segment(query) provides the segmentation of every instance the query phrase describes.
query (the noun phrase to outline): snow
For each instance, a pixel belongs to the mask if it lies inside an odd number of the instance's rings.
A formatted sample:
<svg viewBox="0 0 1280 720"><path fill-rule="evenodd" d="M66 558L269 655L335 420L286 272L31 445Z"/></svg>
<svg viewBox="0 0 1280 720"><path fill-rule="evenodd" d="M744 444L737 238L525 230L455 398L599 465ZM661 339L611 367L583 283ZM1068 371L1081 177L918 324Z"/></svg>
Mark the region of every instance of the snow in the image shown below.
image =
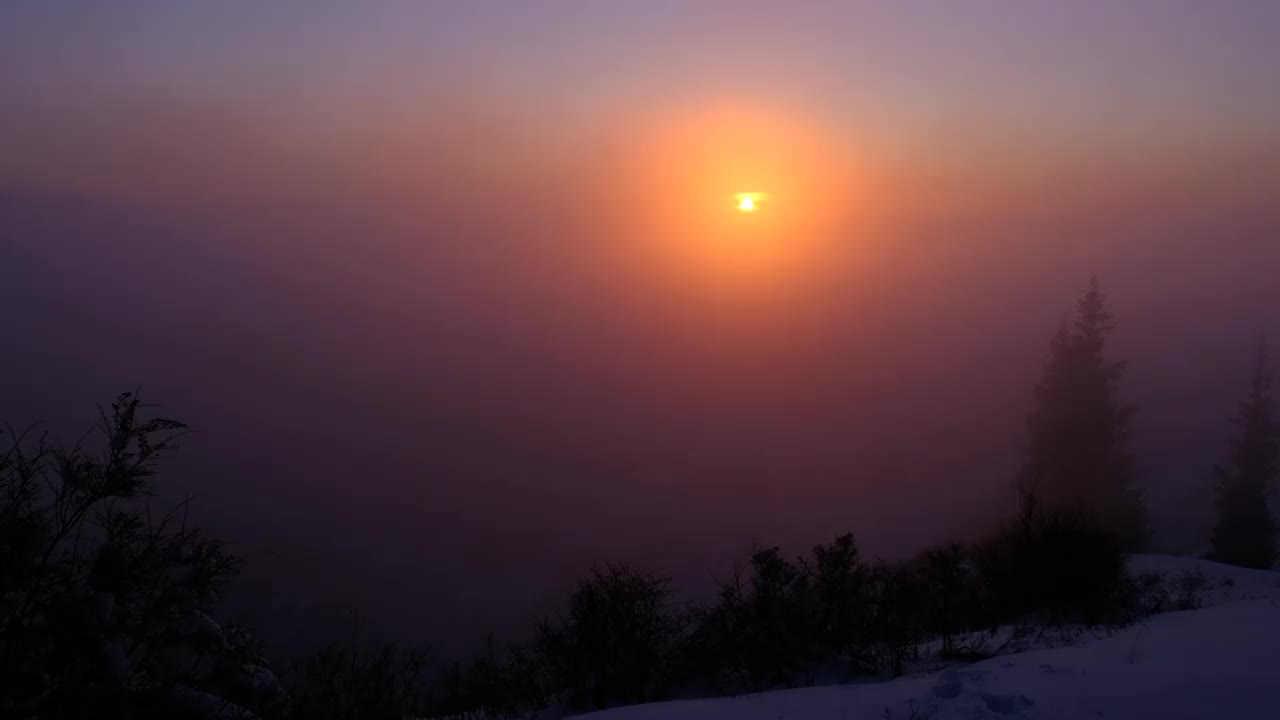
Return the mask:
<svg viewBox="0 0 1280 720"><path fill-rule="evenodd" d="M987 718L1074 720L1093 718L1144 718L1179 719L1280 717L1280 572L1238 569L1197 559L1162 556L1134 556L1130 562L1134 574L1161 573L1170 579L1193 578L1200 589L1202 608L1156 615L1142 623L1111 633L1083 633L1068 646L1003 655L978 663L883 682L797 689L726 698L688 700L620 708L582 716L594 720L862 720L976 720Z"/></svg>
<svg viewBox="0 0 1280 720"><path fill-rule="evenodd" d="M181 717L189 716L216 720L258 720L258 716L243 708L216 695L185 686L177 686L171 690L170 697L174 702L186 715L177 715Z"/></svg>
<svg viewBox="0 0 1280 720"><path fill-rule="evenodd" d="M246 663L241 666L240 671L244 690L253 697L268 703L277 702L285 697L285 691L274 673L267 667L258 664Z"/></svg>
<svg viewBox="0 0 1280 720"><path fill-rule="evenodd" d="M1226 565L1192 557L1160 555L1134 555L1129 558L1130 573L1134 575L1149 573L1161 573L1169 577L1185 576L1189 574L1200 574L1220 587L1235 588L1272 597L1280 597L1280 572L1273 570L1259 570ZM1227 592L1224 599L1230 599L1232 593ZM1207 599L1213 600L1216 596Z"/></svg>
<svg viewBox="0 0 1280 720"><path fill-rule="evenodd" d="M222 644L223 632L221 625L208 614L201 610L194 609L174 619L170 625L170 631L182 637L204 639Z"/></svg>

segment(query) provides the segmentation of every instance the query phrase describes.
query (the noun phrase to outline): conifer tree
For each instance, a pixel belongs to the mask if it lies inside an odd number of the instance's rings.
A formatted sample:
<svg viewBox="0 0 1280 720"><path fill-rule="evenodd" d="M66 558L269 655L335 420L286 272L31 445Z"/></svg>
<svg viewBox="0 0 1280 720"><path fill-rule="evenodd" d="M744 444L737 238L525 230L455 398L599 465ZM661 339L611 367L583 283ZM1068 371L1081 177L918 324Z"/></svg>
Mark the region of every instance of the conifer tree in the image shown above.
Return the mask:
<svg viewBox="0 0 1280 720"><path fill-rule="evenodd" d="M1096 275L1077 304L1077 316L1072 324L1061 326L1051 341L1041 380L1035 389L1036 405L1026 420L1025 460L1018 483L1021 500L1021 518L1027 530L1047 514L1086 515L1130 551L1142 549L1148 536L1148 517L1141 493L1136 486L1136 469L1128 445L1134 408L1120 402L1118 385L1126 364L1106 360L1106 337L1113 328Z"/></svg>
<svg viewBox="0 0 1280 720"><path fill-rule="evenodd" d="M1271 391L1272 379L1266 347L1262 344L1258 351L1249 394L1242 404L1236 422L1240 429L1233 449L1230 467L1215 466L1215 501L1217 520L1213 535L1213 558L1219 561L1247 567L1271 568L1277 555L1275 520L1268 505L1268 499L1280 469L1280 428L1276 421Z"/></svg>

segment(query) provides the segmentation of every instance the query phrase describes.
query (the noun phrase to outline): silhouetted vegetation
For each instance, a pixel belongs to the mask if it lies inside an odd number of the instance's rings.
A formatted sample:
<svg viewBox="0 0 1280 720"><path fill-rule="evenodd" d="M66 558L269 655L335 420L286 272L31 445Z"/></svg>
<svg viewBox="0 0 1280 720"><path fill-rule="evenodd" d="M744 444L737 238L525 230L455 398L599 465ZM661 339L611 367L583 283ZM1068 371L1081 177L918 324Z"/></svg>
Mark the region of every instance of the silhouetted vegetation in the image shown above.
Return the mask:
<svg viewBox="0 0 1280 720"><path fill-rule="evenodd" d="M916 567L909 565L891 565L880 563L873 570L871 601L873 609L871 629L868 639L879 669L895 676L902 675L907 664L919 658L920 643L925 639L927 590Z"/></svg>
<svg viewBox="0 0 1280 720"><path fill-rule="evenodd" d="M818 633L818 648L824 653L845 659L851 667L864 668L870 660L866 655L866 641L872 625L870 594L873 577L871 569L862 562L853 534L847 532L828 544L815 546L812 552L812 564L807 566L812 579L817 621L815 628Z"/></svg>
<svg viewBox="0 0 1280 720"><path fill-rule="evenodd" d="M974 659L972 650L960 646L958 638L967 634L984 630L994 625L997 619L991 606L990 579L981 575L976 553L973 549L957 543L927 550L921 558L922 581L927 591L924 610L926 632L941 639L940 656L945 659L962 660Z"/></svg>
<svg viewBox="0 0 1280 720"><path fill-rule="evenodd" d="M1008 622L1032 621L1049 624L1079 623L1098 624L1119 620L1124 607L1125 569L1124 557L1113 535L1097 526L1088 514L1057 513L1043 516L1031 528L1013 523L977 548L977 564L981 590L988 594L993 619Z"/></svg>
<svg viewBox="0 0 1280 720"><path fill-rule="evenodd" d="M1035 523L1039 515L1064 513L1093 515L1099 528L1114 535L1124 550L1135 551L1144 548L1149 534L1147 512L1136 479L1134 460L1127 446L1134 409L1118 400L1118 382L1126 368L1123 362L1109 362L1105 356L1106 335L1113 329L1096 276L1078 303L1076 321L1060 328L1053 338L1036 393L1036 404L1026 421L1025 463L1018 479L1023 525Z"/></svg>
<svg viewBox="0 0 1280 720"><path fill-rule="evenodd" d="M1215 504L1217 520L1212 539L1212 557L1218 561L1252 568L1272 568L1277 555L1275 520L1268 505L1268 499L1280 470L1280 427L1276 423L1271 392L1272 379L1266 349L1259 347L1249 395L1242 404L1237 422L1240 429L1233 448L1231 466L1216 466Z"/></svg>
<svg viewBox="0 0 1280 720"><path fill-rule="evenodd" d="M731 690L743 689L758 690L791 683L812 655L812 646L821 618L807 568L790 562L775 547L755 551L750 558L750 576L744 580L745 568L738 567L730 580L721 584L716 602L695 612L694 629L689 642L689 666L698 678L720 688Z"/></svg>
<svg viewBox="0 0 1280 720"><path fill-rule="evenodd" d="M580 582L571 597L568 616L558 623L547 621L539 628L537 649L544 662L552 685L569 708L602 708L614 703L638 703L664 696L670 686L677 642L682 620L671 600L670 580L640 571L623 564L614 564L596 570Z"/></svg>
<svg viewBox="0 0 1280 720"><path fill-rule="evenodd" d="M278 706L284 698L250 635L243 630L220 626L211 613L220 587L235 574L240 560L188 524L186 503L165 513L154 513L148 498L155 465L172 449L184 426L176 421L142 418L139 399L126 393L101 416L99 447L60 448L41 437L9 432L9 448L0 458L0 684L0 715L7 717L186 717L253 709L263 712Z"/></svg>
<svg viewBox="0 0 1280 720"><path fill-rule="evenodd" d="M291 668L287 676L287 684L291 699L293 716L326 720L396 720L423 715L432 709L432 682L426 652L402 647L388 646L372 651L363 651L354 643L350 646L333 645L306 657ZM457 697L468 697L459 692Z"/></svg>
<svg viewBox="0 0 1280 720"><path fill-rule="evenodd" d="M1015 627L1055 628L1068 637L1073 628L1128 623L1149 613L1197 607L1207 584L1203 576L1127 576L1124 552L1143 545L1148 523L1127 445L1132 410L1115 398L1123 366L1104 360L1104 339L1111 326L1096 279L1078 304L1078 320L1055 335L1027 425L1026 459L1017 481L1018 512L979 543L944 543L900 564L866 560L850 532L791 561L776 546L755 550L705 602L680 604L669 579L620 563L591 570L570 594L564 615L541 622L530 647L515 647L437 668L424 651L397 646L366 649L354 638L294 662L283 690L247 630L224 627L213 619L218 589L236 573L240 560L187 524L187 503L155 516L148 500L155 467L184 429L177 421L141 418L138 398L124 394L101 419L101 447L61 449L29 434L12 437L0 463L0 714L6 717L242 717L344 720L419 717L516 718L548 706L574 711L659 700L679 693L734 692L814 683L819 676L896 675L933 663L974 661L1000 650L988 642ZM1276 526L1265 501L1280 467L1280 430L1274 421L1267 355L1260 351L1229 468L1216 468L1218 523L1213 539L1216 560L1267 568L1276 558Z"/></svg>

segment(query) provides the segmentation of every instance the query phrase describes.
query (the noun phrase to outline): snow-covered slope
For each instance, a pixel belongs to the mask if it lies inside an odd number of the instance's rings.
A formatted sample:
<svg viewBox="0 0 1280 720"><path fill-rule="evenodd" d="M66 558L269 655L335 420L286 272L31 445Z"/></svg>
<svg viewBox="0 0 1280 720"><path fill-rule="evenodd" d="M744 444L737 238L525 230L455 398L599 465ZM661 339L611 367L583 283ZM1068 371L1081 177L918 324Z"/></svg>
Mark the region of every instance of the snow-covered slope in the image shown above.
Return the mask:
<svg viewBox="0 0 1280 720"><path fill-rule="evenodd" d="M863 720L949 720L991 718L1030 718L1076 720L1099 718L1221 719L1280 718L1280 573L1239 569L1195 559L1139 555L1130 561L1134 573L1161 572L1171 577L1205 577L1202 609L1160 614L1128 629L1107 635L1081 635L1069 646L996 657L976 664L879 683L809 688L727 698L679 701L622 708L584 716L593 720Z"/></svg>

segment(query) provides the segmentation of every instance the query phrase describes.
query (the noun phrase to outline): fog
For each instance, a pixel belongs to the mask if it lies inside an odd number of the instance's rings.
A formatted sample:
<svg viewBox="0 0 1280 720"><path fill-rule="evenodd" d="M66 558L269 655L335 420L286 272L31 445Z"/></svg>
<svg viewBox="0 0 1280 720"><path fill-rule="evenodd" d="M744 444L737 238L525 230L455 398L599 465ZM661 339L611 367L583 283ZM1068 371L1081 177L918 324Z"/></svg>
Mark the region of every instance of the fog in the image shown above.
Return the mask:
<svg viewBox="0 0 1280 720"><path fill-rule="evenodd" d="M161 471L158 503L195 496L192 516L250 560L228 606L282 655L348 637L356 608L363 638L429 642L444 656L475 650L487 635L517 640L536 616L557 610L574 578L595 563L619 559L671 574L686 593L705 592L754 546L780 545L791 554L850 529L869 555L899 559L939 540L981 535L1010 507L1021 426L1049 339L1095 272L1117 318L1111 353L1130 363L1123 394L1138 405L1135 447L1161 550L1199 551L1207 533L1210 466L1221 458L1259 336L1280 337L1280 145L1265 124L1170 123L1148 133L1136 124L1027 120L1005 128L944 107L907 133L895 113L849 115L764 91L690 100L686 91L642 111L640 101L557 113L501 86L464 94L432 75L432 89L398 102L386 87L338 113L333 97L299 106L205 96L198 101L157 92L41 93L15 81L4 95L22 107L0 125L0 298L8 340L0 378L3 418L18 426L38 421L62 438L76 439L117 392L135 390L196 430ZM773 225L748 251L733 243L739 218L719 217L722 193L759 189L779 193ZM783 187L729 187L756 177ZM726 171L722 157L758 159Z"/></svg>

